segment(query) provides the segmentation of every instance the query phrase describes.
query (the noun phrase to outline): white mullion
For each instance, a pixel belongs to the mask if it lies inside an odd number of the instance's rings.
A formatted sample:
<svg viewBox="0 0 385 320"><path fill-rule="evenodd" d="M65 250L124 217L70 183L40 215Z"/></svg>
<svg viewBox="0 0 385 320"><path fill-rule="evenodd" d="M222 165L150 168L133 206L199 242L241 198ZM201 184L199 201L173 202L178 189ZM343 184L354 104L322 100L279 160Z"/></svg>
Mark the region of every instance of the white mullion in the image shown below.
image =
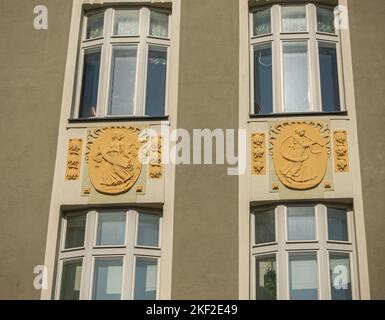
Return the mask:
<svg viewBox="0 0 385 320"><path fill-rule="evenodd" d="M345 79L343 70L344 70L343 62L342 57L342 51L340 42L337 42L336 45L337 66L338 79L339 89L340 107L340 111L347 110L345 95Z"/></svg>
<svg viewBox="0 0 385 320"><path fill-rule="evenodd" d="M327 210L325 205L316 205L316 214L318 222L317 230L319 237L319 268L320 272L319 277L320 281L319 296L322 300L330 299L330 295L328 287L329 287L329 279L328 272L329 268L328 263L327 238Z"/></svg>
<svg viewBox="0 0 385 320"><path fill-rule="evenodd" d="M273 39L272 43L273 67L272 73L273 79L273 112L279 113L284 111L284 98L283 85L283 74L282 49L280 37L280 9L279 5L272 5L272 25Z"/></svg>
<svg viewBox="0 0 385 320"><path fill-rule="evenodd" d="M80 51L79 58L78 70L76 77L75 99L74 103L75 103L71 117L75 118L79 118L80 108L80 104L83 79L85 49L81 49Z"/></svg>
<svg viewBox="0 0 385 320"><path fill-rule="evenodd" d="M127 215L127 229L126 246L125 269L125 279L123 287L123 295L124 299L131 300L133 299L133 284L135 271L134 268L135 266L134 250L136 235L137 217L138 213L134 210L128 210Z"/></svg>
<svg viewBox="0 0 385 320"><path fill-rule="evenodd" d="M352 288L352 299L360 299L359 277L358 260L357 254L356 237L354 223L355 219L353 210L350 210L346 213L348 213L348 238L350 241L352 245L352 251L350 255L350 272Z"/></svg>
<svg viewBox="0 0 385 320"><path fill-rule="evenodd" d="M285 231L286 225L285 221L286 219L286 210L284 206L281 205L276 208L277 232L276 239L278 242L278 251L276 255L277 283L277 299L282 300L288 300L289 298L288 290L289 290L288 266L285 247L286 239L286 229Z"/></svg>
<svg viewBox="0 0 385 320"><path fill-rule="evenodd" d="M310 111L322 111L321 107L320 88L319 80L318 61L318 55L316 35L316 6L313 4L309 4L305 7L307 8L308 24L309 36L308 49L309 55L308 59L309 63L309 95Z"/></svg>

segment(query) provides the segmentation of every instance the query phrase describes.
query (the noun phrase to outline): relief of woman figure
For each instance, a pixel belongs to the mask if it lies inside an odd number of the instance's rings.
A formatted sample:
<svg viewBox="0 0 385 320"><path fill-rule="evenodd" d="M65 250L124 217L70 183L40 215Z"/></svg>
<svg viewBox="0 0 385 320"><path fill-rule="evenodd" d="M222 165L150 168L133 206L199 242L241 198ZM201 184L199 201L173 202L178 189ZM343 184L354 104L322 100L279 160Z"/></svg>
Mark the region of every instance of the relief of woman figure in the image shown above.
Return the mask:
<svg viewBox="0 0 385 320"><path fill-rule="evenodd" d="M287 162L280 171L280 172L286 179L288 183L305 183L314 180L318 177L313 171L311 165L307 164L311 155L321 154L322 150L316 150L315 146L318 145L322 148L324 145L305 136L306 131L302 128L296 130L294 135L289 137L282 143L280 151L282 156Z"/></svg>

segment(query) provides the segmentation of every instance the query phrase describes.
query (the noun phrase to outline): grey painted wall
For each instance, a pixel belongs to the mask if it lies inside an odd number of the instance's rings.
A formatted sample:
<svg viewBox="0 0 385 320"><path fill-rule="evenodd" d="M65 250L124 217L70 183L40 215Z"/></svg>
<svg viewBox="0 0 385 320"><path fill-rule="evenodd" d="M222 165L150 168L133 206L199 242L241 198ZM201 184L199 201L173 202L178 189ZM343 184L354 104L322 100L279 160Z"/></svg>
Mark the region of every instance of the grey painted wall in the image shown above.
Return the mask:
<svg viewBox="0 0 385 320"><path fill-rule="evenodd" d="M47 225L54 166L59 119L72 1L68 0L0 0L0 29L2 33L0 39L0 147L0 166L1 170L0 191L0 299L38 299L41 293L33 288L33 269L35 265L43 264L44 258ZM37 31L33 28L33 9L37 4L47 5L49 12L49 30Z"/></svg>
<svg viewBox="0 0 385 320"><path fill-rule="evenodd" d="M222 165L178 165L176 169L174 243L173 262L172 299L236 299L238 295L238 177L227 175L227 167ZM238 4L238 0L183 0L181 9L180 62L179 94L177 127L189 130L202 128L238 128Z"/></svg>
<svg viewBox="0 0 385 320"><path fill-rule="evenodd" d="M383 131L385 120L385 61L384 57L385 47L385 1L381 0L364 1L360 0L349 0L350 28L352 47L353 66L357 114L361 169L363 188L365 220L367 243L370 284L372 299L385 299L385 184L385 138Z"/></svg>

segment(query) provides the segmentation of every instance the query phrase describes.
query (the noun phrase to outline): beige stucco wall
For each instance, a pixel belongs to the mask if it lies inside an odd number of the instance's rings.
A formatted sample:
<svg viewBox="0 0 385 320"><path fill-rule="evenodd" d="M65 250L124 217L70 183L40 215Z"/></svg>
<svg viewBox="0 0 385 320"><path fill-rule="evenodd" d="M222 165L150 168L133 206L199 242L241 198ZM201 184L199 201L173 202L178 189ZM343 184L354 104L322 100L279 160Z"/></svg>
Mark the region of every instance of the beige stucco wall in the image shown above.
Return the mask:
<svg viewBox="0 0 385 320"><path fill-rule="evenodd" d="M385 62L384 58L385 46L385 24L384 20L385 12L385 0L371 0L367 1L357 0L349 0L350 30L352 47L353 69L355 85L355 93L357 116L362 182L366 232L371 296L372 299L385 299L385 210L385 168L384 164L385 158L385 140L382 134L382 130L385 122Z"/></svg>
<svg viewBox="0 0 385 320"><path fill-rule="evenodd" d="M176 169L175 196L172 295L172 299L237 299L238 293L238 176L227 176L227 166L217 165L178 165ZM190 131L194 128L218 128L229 129L238 127L238 0L190 0L181 2L180 65L178 112L177 128L184 128Z"/></svg>
<svg viewBox="0 0 385 320"><path fill-rule="evenodd" d="M1 147L0 158L1 175L0 184L0 299L38 299L41 293L33 288L33 269L35 265L43 264L51 189L53 176L61 99L72 1L42 0L0 0L0 28L2 32L0 39L0 143ZM36 31L33 27L33 8L39 4L47 6L49 13L49 30Z"/></svg>

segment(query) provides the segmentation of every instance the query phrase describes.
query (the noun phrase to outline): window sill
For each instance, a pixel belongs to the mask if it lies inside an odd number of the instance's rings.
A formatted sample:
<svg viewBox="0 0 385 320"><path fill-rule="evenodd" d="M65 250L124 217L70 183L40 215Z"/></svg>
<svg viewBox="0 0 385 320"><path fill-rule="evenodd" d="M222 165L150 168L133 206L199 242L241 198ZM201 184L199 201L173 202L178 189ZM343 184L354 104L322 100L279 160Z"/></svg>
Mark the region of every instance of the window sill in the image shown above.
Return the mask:
<svg viewBox="0 0 385 320"><path fill-rule="evenodd" d="M72 118L68 119L68 123L86 123L105 122L137 122L158 121L167 121L169 120L169 116L153 116L155 117L149 116L119 116L115 117L104 117L82 118Z"/></svg>
<svg viewBox="0 0 385 320"><path fill-rule="evenodd" d="M347 116L349 112L345 111L339 111L335 112L311 112L285 113L281 113L261 114L249 114L249 118L251 119L266 118L270 118L301 117L315 117L313 116L320 117L341 116Z"/></svg>

